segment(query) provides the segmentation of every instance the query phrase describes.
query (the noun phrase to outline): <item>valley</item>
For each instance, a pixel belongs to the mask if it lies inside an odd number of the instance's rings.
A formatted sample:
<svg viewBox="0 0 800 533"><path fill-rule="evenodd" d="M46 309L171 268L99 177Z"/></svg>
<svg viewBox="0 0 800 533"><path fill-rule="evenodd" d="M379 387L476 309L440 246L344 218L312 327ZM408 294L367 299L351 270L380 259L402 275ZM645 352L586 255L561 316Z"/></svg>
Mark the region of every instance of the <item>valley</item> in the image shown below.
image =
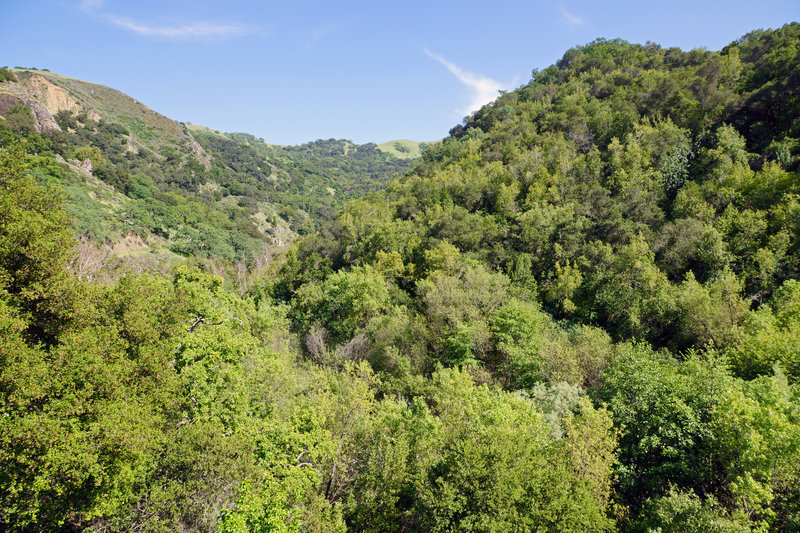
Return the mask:
<svg viewBox="0 0 800 533"><path fill-rule="evenodd" d="M172 121L116 90L33 69L0 68L0 529L9 531L432 532L755 532L800 530L800 23L751 32L714 51L601 39L568 49L559 60L465 117L441 141L368 143L331 139L290 146L270 144L254 136Z"/></svg>

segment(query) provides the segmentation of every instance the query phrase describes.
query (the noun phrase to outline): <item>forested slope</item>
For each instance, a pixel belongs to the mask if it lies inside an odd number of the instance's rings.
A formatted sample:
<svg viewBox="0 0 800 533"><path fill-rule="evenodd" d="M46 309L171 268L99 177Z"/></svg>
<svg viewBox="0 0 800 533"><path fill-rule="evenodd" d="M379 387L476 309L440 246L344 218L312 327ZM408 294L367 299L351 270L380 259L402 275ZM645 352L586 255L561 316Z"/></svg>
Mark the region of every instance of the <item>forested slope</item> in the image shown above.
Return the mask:
<svg viewBox="0 0 800 533"><path fill-rule="evenodd" d="M39 184L50 145L2 143L0 169L0 524L8 530L397 531L575 531L695 532L794 531L800 529L800 186L800 23L749 34L720 51L688 51L602 40L567 51L561 60L466 119L443 142L429 144L413 168L387 188L346 203L336 218L299 241L246 291L234 291L208 269L182 267L165 276L128 275L108 284L91 284L70 273L75 235L54 191ZM274 147L207 133L200 141L213 158L222 153L242 177ZM328 170L325 151L343 145L322 142L304 147ZM314 179L282 192L294 194L319 186Z"/></svg>
<svg viewBox="0 0 800 533"><path fill-rule="evenodd" d="M106 262L102 277L113 277L127 269L164 271L185 257L213 261L217 270L253 271L275 252L301 235L311 233L323 221L332 219L345 201L379 189L411 164L378 151L374 144L360 145L341 140L318 141L299 147L272 147L245 134L221 134L175 122L116 90L36 69L6 69L0 79L0 137L5 144L23 138L37 159L34 168L40 183L52 183L66 192L66 208L72 217L74 230L83 240L85 262Z"/></svg>
<svg viewBox="0 0 800 533"><path fill-rule="evenodd" d="M364 357L380 373L386 394L416 395L425 378L442 366L468 369L476 380L532 396L564 394L564 382L609 408L619 440L614 478L617 501L626 511L616 524L624 529L709 530L717 520L731 528L796 528L796 381L800 374L800 325L798 321L800 250L798 162L800 158L800 25L792 24L778 30L752 32L719 52L689 51L601 40L568 51L557 64L534 74L531 82L477 111L440 144L428 146L416 168L382 193L350 203L335 222L298 244L274 286L274 295L290 303L293 328L305 341L306 355L326 366Z"/></svg>
<svg viewBox="0 0 800 533"><path fill-rule="evenodd" d="M252 182L262 188L270 202L277 205L278 214L291 223L291 228L303 234L312 233L320 223L334 219L338 211L345 202L382 189L391 178L396 177L411 166L411 162L402 160L378 150L376 144L357 145L349 141L332 139L315 141L296 146L269 145L251 135L242 133L216 134L197 128L193 134L203 147L215 156L216 162L212 171L223 175L234 173L236 181L246 186ZM241 191L248 197L253 197L244 187Z"/></svg>

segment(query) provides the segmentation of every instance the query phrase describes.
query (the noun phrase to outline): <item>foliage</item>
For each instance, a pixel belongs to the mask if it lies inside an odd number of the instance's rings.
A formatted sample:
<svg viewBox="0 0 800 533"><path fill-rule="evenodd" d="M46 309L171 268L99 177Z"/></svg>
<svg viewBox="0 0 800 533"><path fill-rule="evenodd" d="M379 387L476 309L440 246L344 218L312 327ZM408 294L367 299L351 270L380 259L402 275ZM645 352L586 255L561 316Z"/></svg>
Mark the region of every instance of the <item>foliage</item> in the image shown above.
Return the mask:
<svg viewBox="0 0 800 533"><path fill-rule="evenodd" d="M567 51L562 59L467 118L443 142L430 144L412 169L377 193L389 175L406 167L373 146L323 140L300 147L273 147L244 134L196 134L212 159L207 168L186 145L159 141L157 123L132 116L123 124L64 112L56 118L65 131L48 135L0 125L0 530L211 531L795 531L800 529L800 284L800 203L797 186L797 41L800 24L751 33L718 52L688 51L602 39ZM94 284L76 276L94 249L84 236L78 245L70 225L98 239L135 232L190 258L156 275L127 273ZM276 264L264 266L264 238L288 228L304 234ZM92 158L95 176L77 175L59 156ZM247 259L261 265L262 277L248 284Z"/></svg>
<svg viewBox="0 0 800 533"><path fill-rule="evenodd" d="M0 68L0 82L12 81L18 81L15 75L8 67L4 66L4 67Z"/></svg>
<svg viewBox="0 0 800 533"><path fill-rule="evenodd" d="M37 130L35 118L30 108L21 104L19 104L12 107L3 113L4 123L3 125L13 132L25 136L35 134Z"/></svg>
<svg viewBox="0 0 800 533"><path fill-rule="evenodd" d="M726 533L744 533L753 531L743 514L732 518L720 511L718 503L713 498L703 501L691 492L683 492L672 489L667 495L648 502L646 513L646 518L641 526L643 531L699 533L703 532Z"/></svg>
<svg viewBox="0 0 800 533"><path fill-rule="evenodd" d="M634 510L639 510L646 500L664 497L674 488L707 500L703 507L717 505L710 498L718 499L723 514L747 516L757 526L783 529L794 523L797 501L791 490L796 481L797 451L796 444L800 438L796 417L796 398L783 375L766 376L747 382L733 377L724 363L713 352L706 357L694 356L681 363L668 356L654 353L646 346L634 345L604 373L604 385L598 392L598 397L607 403L617 427L621 428L619 452L618 489L623 499Z"/></svg>
<svg viewBox="0 0 800 533"><path fill-rule="evenodd" d="M595 410L586 402L581 404L578 415L567 419L569 436L562 440L552 440L535 405L524 398L473 384L466 372L440 371L431 378L431 393L425 404L415 403L407 407L389 403L372 436L378 443L364 452L366 466L346 507L350 525L359 530L401 531L405 530L444 531L574 530L603 531L612 527L605 510L608 503L610 467L614 440L608 433L610 422L605 412ZM591 459L582 453L592 449Z"/></svg>
<svg viewBox="0 0 800 533"><path fill-rule="evenodd" d="M90 160L92 163L93 171L105 169L107 163L100 150L100 149L95 146L84 145L75 149L73 152L73 156L80 161Z"/></svg>

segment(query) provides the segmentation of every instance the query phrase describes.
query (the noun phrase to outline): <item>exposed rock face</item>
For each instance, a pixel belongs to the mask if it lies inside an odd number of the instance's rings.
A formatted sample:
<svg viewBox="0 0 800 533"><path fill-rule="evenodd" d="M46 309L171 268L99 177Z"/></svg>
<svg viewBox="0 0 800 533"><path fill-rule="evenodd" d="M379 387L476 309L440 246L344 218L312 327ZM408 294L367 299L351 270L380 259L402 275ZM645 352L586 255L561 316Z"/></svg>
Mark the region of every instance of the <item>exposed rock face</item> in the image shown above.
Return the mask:
<svg viewBox="0 0 800 533"><path fill-rule="evenodd" d="M36 126L39 132L51 131L60 129L53 116L61 111L71 111L76 114L84 111L83 107L62 88L54 84L42 76L35 74L24 81L24 89L27 97L26 102L33 112L36 119ZM88 110L87 115L94 120L98 120L100 115Z"/></svg>
<svg viewBox="0 0 800 533"><path fill-rule="evenodd" d="M35 74L29 77L21 79L17 82L4 83L0 95L0 111L6 111L15 105L23 104L30 108L34 116L36 129L40 132L61 130L53 116L61 111L71 111L77 114L85 111L89 117L95 120L99 120L99 115L91 110L87 110L64 89L51 82L41 75Z"/></svg>
<svg viewBox="0 0 800 533"><path fill-rule="evenodd" d="M34 101L39 103L48 110L51 116L63 111L71 111L76 114L86 111L89 118L95 121L99 121L100 117L95 111L86 109L64 89L46 79L43 75L35 74L24 81L26 91Z"/></svg>
<svg viewBox="0 0 800 533"><path fill-rule="evenodd" d="M189 147L193 156L200 162L207 171L211 168L211 158L205 151L202 147L194 138L191 134L187 133L187 136L189 140Z"/></svg>
<svg viewBox="0 0 800 533"><path fill-rule="evenodd" d="M83 170L91 174L93 170L92 160L87 158L87 159L81 162L80 162L78 166Z"/></svg>
<svg viewBox="0 0 800 533"><path fill-rule="evenodd" d="M37 102L34 101L27 104L33 112L36 122L36 127L39 132L44 132L56 130L61 130L48 108Z"/></svg>
<svg viewBox="0 0 800 533"><path fill-rule="evenodd" d="M60 129L53 116L47 108L33 99L25 95L21 96L22 97L7 93L0 93L0 113L4 113L16 105L25 105L30 108L33 114L35 122L35 126L38 132L46 132Z"/></svg>
<svg viewBox="0 0 800 533"><path fill-rule="evenodd" d="M4 113L13 107L24 103L20 98L14 95L6 93L0 93L0 113Z"/></svg>

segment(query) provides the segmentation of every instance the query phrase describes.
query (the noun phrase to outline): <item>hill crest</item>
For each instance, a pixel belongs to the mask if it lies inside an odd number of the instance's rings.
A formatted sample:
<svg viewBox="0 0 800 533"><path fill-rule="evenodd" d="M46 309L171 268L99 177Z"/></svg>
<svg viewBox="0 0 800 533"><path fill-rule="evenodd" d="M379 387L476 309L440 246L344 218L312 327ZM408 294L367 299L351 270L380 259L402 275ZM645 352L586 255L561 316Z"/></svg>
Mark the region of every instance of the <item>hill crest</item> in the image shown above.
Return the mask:
<svg viewBox="0 0 800 533"><path fill-rule="evenodd" d="M6 95L0 104L4 101L12 105L22 103L33 111L37 129L41 132L61 130L55 117L60 113L71 113L79 118L83 115L94 122L102 120L122 126L127 130L128 151L144 149L160 155L162 147L176 147L193 157L206 167L210 166L210 157L183 125L151 109L135 99L113 88L76 79L46 71L22 69L12 69L18 80L0 83L0 96Z"/></svg>

